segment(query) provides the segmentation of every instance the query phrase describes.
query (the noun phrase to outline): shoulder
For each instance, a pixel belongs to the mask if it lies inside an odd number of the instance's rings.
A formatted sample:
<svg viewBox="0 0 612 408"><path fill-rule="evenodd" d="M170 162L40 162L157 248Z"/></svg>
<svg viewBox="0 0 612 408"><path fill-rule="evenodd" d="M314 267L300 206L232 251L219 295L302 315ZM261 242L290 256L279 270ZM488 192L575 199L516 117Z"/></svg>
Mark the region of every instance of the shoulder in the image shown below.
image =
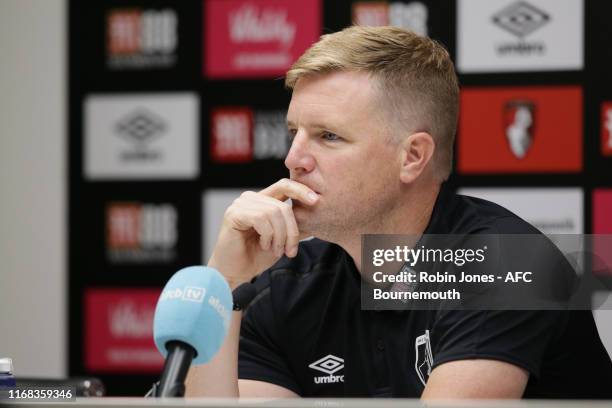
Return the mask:
<svg viewBox="0 0 612 408"><path fill-rule="evenodd" d="M447 210L445 215L453 224L449 226L452 233L472 234L479 233L514 234L541 234L539 230L520 217L509 210L493 202L478 198L456 194L453 194L449 197L441 198L447 200L445 207Z"/></svg>

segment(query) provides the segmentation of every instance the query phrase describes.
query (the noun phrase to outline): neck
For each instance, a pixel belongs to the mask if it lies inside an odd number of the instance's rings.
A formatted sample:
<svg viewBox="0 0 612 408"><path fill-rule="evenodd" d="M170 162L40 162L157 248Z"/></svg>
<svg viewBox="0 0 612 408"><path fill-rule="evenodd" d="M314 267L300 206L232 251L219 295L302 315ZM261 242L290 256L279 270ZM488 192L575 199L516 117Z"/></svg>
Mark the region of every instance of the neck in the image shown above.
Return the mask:
<svg viewBox="0 0 612 408"><path fill-rule="evenodd" d="M422 235L426 228L431 218L436 199L440 191L440 185L407 193L406 197L401 204L385 215L384 220L377 225L368 226L362 227L360 231L354 231L345 235L340 239L334 242L340 246L351 256L359 272L361 273L361 236L364 234L387 234L410 235Z"/></svg>

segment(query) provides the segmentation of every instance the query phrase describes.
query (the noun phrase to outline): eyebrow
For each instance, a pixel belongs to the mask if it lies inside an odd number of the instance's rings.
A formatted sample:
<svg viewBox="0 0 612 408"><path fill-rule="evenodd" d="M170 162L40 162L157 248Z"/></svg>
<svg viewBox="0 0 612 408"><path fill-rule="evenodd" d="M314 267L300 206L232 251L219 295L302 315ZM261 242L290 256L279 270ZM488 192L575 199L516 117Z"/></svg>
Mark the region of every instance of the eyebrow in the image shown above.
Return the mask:
<svg viewBox="0 0 612 408"><path fill-rule="evenodd" d="M334 132L343 133L343 130L340 128L335 126L331 126L319 123L312 123L314 124L309 124L308 127L316 129L326 129ZM287 119L286 123L288 128L297 128L297 126L291 120Z"/></svg>

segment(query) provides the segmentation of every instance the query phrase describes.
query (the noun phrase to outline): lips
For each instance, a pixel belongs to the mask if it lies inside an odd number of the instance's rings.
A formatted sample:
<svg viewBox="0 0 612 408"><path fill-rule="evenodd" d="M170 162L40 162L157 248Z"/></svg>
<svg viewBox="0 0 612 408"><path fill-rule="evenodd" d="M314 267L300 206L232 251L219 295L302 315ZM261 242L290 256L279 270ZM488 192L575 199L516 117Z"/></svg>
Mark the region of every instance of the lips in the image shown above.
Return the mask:
<svg viewBox="0 0 612 408"><path fill-rule="evenodd" d="M321 191L316 188L308 183L298 179L292 179L292 181L294 181L304 185L313 191L318 195L321 195Z"/></svg>

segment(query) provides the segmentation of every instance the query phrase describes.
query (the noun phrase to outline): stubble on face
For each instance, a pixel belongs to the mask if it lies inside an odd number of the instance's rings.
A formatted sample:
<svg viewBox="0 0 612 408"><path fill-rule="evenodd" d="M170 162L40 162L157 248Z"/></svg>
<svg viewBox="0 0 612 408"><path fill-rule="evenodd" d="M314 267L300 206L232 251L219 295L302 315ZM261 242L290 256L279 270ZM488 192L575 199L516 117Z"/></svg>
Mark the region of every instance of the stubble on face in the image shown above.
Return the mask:
<svg viewBox="0 0 612 408"><path fill-rule="evenodd" d="M379 233L384 231L385 215L394 210L401 187L396 168L397 150L388 134L388 126L381 125L377 103L379 99L374 97L371 81L367 74L346 72L327 75L318 79L309 79L306 87L296 87L290 108L293 117L303 118L306 124L311 117L326 116L343 123L346 130L349 123L345 141L333 146L314 147L309 153L315 155L316 167L310 172L300 172L289 168L292 179L322 190L319 202L313 207L294 202L294 213L301 233L338 243L348 239L359 239L362 233ZM330 104L318 115L319 104L311 103L322 100Z"/></svg>

